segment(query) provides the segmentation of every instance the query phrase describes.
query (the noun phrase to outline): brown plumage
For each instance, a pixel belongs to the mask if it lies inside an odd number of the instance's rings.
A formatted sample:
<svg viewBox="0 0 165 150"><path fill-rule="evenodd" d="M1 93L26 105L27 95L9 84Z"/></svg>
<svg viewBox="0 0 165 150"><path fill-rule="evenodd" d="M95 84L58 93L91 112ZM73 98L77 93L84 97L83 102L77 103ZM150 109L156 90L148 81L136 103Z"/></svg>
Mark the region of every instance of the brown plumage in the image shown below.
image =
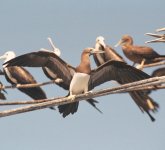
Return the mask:
<svg viewBox="0 0 165 150"><path fill-rule="evenodd" d="M109 46L104 43L104 38L102 37L98 37L96 40L95 48L98 49L100 49L106 52L102 54L94 54L93 56L96 64L99 66L110 60L121 61L121 62L125 62L123 58L113 49ZM148 101L149 100L154 106L155 110L157 109L158 105L158 104L153 101L147 94L141 91L135 91L133 92L128 92L133 99L135 103L136 103L141 110L145 110L147 112L151 119L153 118L150 114L147 107L149 106ZM116 80L121 84L126 83L130 83L130 80L139 80L140 78L144 78L142 77L141 76L139 72L135 77L132 73L126 74L122 70L120 76L119 75L115 75L117 76L115 77L120 79ZM114 74L121 71L120 70L121 64L118 66L118 70L112 70L112 72L116 72ZM123 80L126 82L122 82L121 79L119 78L124 78L122 80ZM116 63L117 65L117 62ZM132 70L133 72L133 69Z"/></svg>
<svg viewBox="0 0 165 150"><path fill-rule="evenodd" d="M21 66L42 67L46 67L50 69L53 72L60 78L63 80L63 84L70 90L70 87L73 76L73 69L74 71L74 75L79 72L81 72L85 74L90 76L88 83L88 90L91 90L97 86L104 83L108 81L114 80L121 84L129 83L140 80L150 78L150 76L143 72L133 67L128 65L123 62L112 60L113 61L108 61L97 68L93 70L91 70L90 65L90 59L89 57L91 53L87 52L83 52L81 61L79 67L76 68L72 67L65 62L60 58L53 55L47 55L47 52L35 52L19 56L5 63L8 66L13 66L17 65ZM154 118L150 115L149 111L154 111L157 109L158 105L155 101L150 101L150 106L146 100L138 100L141 98L138 98L137 101L139 108L149 114L150 117L153 122ZM59 106L59 110L63 115L63 117L76 112L78 107L78 103L70 103L72 104L62 105L64 106ZM140 97L142 95L134 95L135 98L135 96L139 96ZM37 63L36 60L38 60L39 61ZM91 104L95 104L94 102Z"/></svg>
<svg viewBox="0 0 165 150"><path fill-rule="evenodd" d="M21 67L14 66L12 67L5 67L4 70L5 76L7 81L12 84L14 85L19 84L28 84L37 83L35 79L33 77L28 71ZM45 99L46 99L46 95L43 90L39 87L35 87L31 88L19 88L17 89L31 97L32 98L36 100Z"/></svg>
<svg viewBox="0 0 165 150"><path fill-rule="evenodd" d="M127 58L135 63L141 64L144 60L144 64L148 64L161 61L164 60L165 60L165 55L161 55L159 54L150 47L145 46L141 46L133 45L133 39L132 37L128 35L124 35L121 40L120 40L116 46L121 45L122 47L123 52Z"/></svg>
<svg viewBox="0 0 165 150"><path fill-rule="evenodd" d="M6 91L4 90L0 90L0 100L6 100L6 96L5 98L4 91L6 94ZM0 86L3 86L2 82L0 82Z"/></svg>
<svg viewBox="0 0 165 150"><path fill-rule="evenodd" d="M60 78L64 81L58 84L58 85L66 90L69 90L72 79L75 72L77 71L81 72L81 69L82 71L84 65L81 65L78 67L77 68L73 67L64 61L54 53L46 51L37 51L39 52L34 52L25 54L17 57L9 61L9 63L7 62L4 64L8 64L10 66L18 66L37 67L42 67L44 72L48 78L53 79ZM77 110L78 108L79 102L75 102L77 103L66 104L66 105L59 106L59 112L62 113L63 117L65 117L70 114L73 114L78 111ZM87 102L99 111L102 112L96 107L95 103L99 103L96 100L92 99L88 99ZM91 51L85 50L84 49L83 55L89 55L89 52ZM85 64L86 64L83 59L82 62ZM87 69L87 73L91 70ZM81 57L84 58L84 57L85 56ZM45 70L46 68L46 72Z"/></svg>

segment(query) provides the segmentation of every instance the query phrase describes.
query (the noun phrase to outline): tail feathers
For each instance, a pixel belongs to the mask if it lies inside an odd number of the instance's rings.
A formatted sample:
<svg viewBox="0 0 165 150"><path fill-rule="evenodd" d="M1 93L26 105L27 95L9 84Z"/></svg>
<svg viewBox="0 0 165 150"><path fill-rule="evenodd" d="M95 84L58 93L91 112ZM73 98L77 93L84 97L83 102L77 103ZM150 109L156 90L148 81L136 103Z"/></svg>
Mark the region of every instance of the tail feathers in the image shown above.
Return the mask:
<svg viewBox="0 0 165 150"><path fill-rule="evenodd" d="M46 99L47 98L45 92L39 87L36 87L32 88L19 88L20 91L26 94L32 98L36 100Z"/></svg>
<svg viewBox="0 0 165 150"><path fill-rule="evenodd" d="M67 104L58 106L58 108L61 115L62 113L62 115L64 118L70 114L74 114L76 111L77 113L79 102L75 102L73 103Z"/></svg>
<svg viewBox="0 0 165 150"><path fill-rule="evenodd" d="M96 107L96 103L97 103L99 102L94 99L88 99L87 102L95 108L98 112L103 113L100 109Z"/></svg>
<svg viewBox="0 0 165 150"><path fill-rule="evenodd" d="M143 112L145 111L149 116L151 120L151 121L155 121L154 117L148 112L150 111L155 112L157 111L159 107L158 103L157 103L151 98L147 95L146 95L142 92L129 92L130 96L134 99L135 103L136 103L142 112Z"/></svg>

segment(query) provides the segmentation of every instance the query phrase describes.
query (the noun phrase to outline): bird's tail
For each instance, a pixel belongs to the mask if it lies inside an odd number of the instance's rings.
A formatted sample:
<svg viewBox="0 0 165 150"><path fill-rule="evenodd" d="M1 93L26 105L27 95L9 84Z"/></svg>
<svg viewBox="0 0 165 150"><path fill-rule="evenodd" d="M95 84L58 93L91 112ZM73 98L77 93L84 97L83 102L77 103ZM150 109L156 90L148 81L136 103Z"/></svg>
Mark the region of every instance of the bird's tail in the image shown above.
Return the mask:
<svg viewBox="0 0 165 150"><path fill-rule="evenodd" d="M144 93L140 91L137 91L133 92L129 92L130 96L134 99L135 102L143 113L145 111L149 116L151 120L151 121L155 121L155 119L150 113L150 111L155 112L157 111L159 107L158 103L157 103L150 97Z"/></svg>
<svg viewBox="0 0 165 150"><path fill-rule="evenodd" d="M97 103L99 102L94 99L89 99L86 101L98 111L98 112L103 113L97 106L96 108L96 103Z"/></svg>

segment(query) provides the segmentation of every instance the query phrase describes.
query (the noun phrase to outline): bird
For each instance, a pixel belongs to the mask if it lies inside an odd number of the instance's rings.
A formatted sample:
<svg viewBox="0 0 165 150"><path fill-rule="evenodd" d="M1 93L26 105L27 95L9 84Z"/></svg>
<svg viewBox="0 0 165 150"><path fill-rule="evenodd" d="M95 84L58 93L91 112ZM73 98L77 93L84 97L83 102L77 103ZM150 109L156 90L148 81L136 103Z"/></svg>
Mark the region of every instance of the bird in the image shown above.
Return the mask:
<svg viewBox="0 0 165 150"><path fill-rule="evenodd" d="M0 100L6 100L6 98L4 94L4 92L7 93L4 89L0 89ZM4 86L3 85L1 81L0 82L0 87Z"/></svg>
<svg viewBox="0 0 165 150"><path fill-rule="evenodd" d="M76 68L68 64L58 56L55 53L47 51L41 51L43 50L35 52L25 54L17 57L8 62L11 62L6 64L14 66L20 66L33 67L37 67L48 68L49 72L48 70L49 75L47 76L54 76L58 78L62 79L62 83L61 81L58 85L64 89L69 91L71 82L74 75L76 71ZM59 106L59 110L62 114L64 118L65 117L70 114L75 114L73 113L77 112L79 102L76 103L71 104L67 104L63 106ZM99 103L95 100L93 99L89 99L86 101L90 104L101 113L103 113L96 107L95 103ZM90 47L86 50L90 51ZM93 49L92 47L91 54ZM71 95L73 94L69 94L67 95Z"/></svg>
<svg viewBox="0 0 165 150"><path fill-rule="evenodd" d="M121 84L123 84L150 78L150 76L142 71L130 66L123 62L112 60L110 60L106 62L100 66L94 69L91 69L90 62L90 55L96 52L99 53L99 51L97 50L92 50L95 48L87 48L82 51L81 57L80 64L76 67L71 66L59 57L50 53L42 51L29 53L19 56L5 63L5 65L10 66L18 66L41 67L48 67L51 71L56 73L63 81L63 86L69 90L69 92L68 96L71 96L74 100L75 94L82 93L86 91L90 91L96 87L108 81L114 80ZM156 111L159 106L157 103L152 100L147 100L147 103L144 101L139 101L140 104L139 107L144 113L144 111L148 114L152 121L155 121L154 117L150 114L150 111ZM67 104L66 105L62 105L58 107L61 114L65 117L70 114L74 114L77 110L78 106L77 102L73 103ZM134 97L138 96L140 95L134 95L136 96ZM81 84L82 82L83 79L83 84ZM147 95L146 98L147 99Z"/></svg>
<svg viewBox="0 0 165 150"><path fill-rule="evenodd" d="M95 62L97 66L99 66L107 61L112 60L120 61L125 62L126 62L123 57L118 54L111 46L105 44L105 38L103 36L99 36L96 38L95 49L98 50L102 50L106 53L102 53L98 54L98 53L93 54L93 57Z"/></svg>
<svg viewBox="0 0 165 150"><path fill-rule="evenodd" d="M33 76L28 72L25 68L16 66L7 67L6 65L3 65L3 70L6 80L13 85L20 84L28 84L37 83ZM31 88L19 88L17 89L29 96L33 99L38 100L45 99L47 98L45 92L39 87L35 87ZM8 51L3 54L5 55L0 56L0 59L4 59L4 63L16 57L16 53L15 55L14 51Z"/></svg>
<svg viewBox="0 0 165 150"><path fill-rule="evenodd" d="M161 67L163 68L158 68L152 72L151 77L158 77L165 76L165 67ZM147 90L146 92L147 94L151 94L152 91L157 91L155 90Z"/></svg>
<svg viewBox="0 0 165 150"><path fill-rule="evenodd" d="M151 75L152 77L156 77L165 76L165 67L161 67L163 68L159 68L153 71Z"/></svg>
<svg viewBox="0 0 165 150"><path fill-rule="evenodd" d="M4 73L0 68L0 75L4 75Z"/></svg>
<svg viewBox="0 0 165 150"><path fill-rule="evenodd" d="M157 53L157 52L153 50L153 48L145 46L141 46L133 45L133 38L131 36L127 35L123 35L121 39L115 46L116 47L120 45L122 46L123 53L124 53L126 57L134 63L133 66L137 63L138 64L139 64L141 65L137 67L140 69L142 69L145 64L148 64L161 61L164 60L165 60L165 55L161 55Z"/></svg>
<svg viewBox="0 0 165 150"><path fill-rule="evenodd" d="M106 45L104 40L105 40L103 36L99 36L96 38L95 49L97 50L101 50L105 52L106 53L98 54L93 54L94 59L96 64L98 67L103 64L106 63L106 62L111 60L120 61L124 63L126 63L126 61L112 48L108 45ZM148 102L148 100L152 102L153 100L147 95L145 94L148 94L141 91L131 91L133 92L128 92L129 94L133 99L137 105L138 107L143 109L143 103L146 103L147 106L148 105L150 104L147 104ZM128 77L129 79L129 76L124 76L122 77L125 78L126 81ZM117 83L123 84L120 81ZM121 71L121 76L123 75ZM157 103L156 106L154 107L157 107Z"/></svg>

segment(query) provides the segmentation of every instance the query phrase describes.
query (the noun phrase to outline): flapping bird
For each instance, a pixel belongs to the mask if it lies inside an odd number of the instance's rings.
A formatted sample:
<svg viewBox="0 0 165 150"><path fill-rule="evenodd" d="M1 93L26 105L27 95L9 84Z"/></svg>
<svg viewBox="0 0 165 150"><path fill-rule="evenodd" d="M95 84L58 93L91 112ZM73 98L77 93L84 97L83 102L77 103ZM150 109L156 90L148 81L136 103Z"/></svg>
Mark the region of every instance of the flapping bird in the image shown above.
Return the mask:
<svg viewBox="0 0 165 150"><path fill-rule="evenodd" d="M104 37L100 36L96 38L95 49L97 50L101 50L105 52L106 53L99 54L95 54L93 55L95 62L99 68L100 65L102 65L108 61L112 60L124 62L126 61L113 49L109 46L105 44L104 39ZM154 106L155 108L156 109L158 105L147 95L148 94L141 91L131 91L133 92L128 92L138 106L139 108L144 109L144 103L149 106L150 104L150 102L154 104L155 103L156 105ZM130 75L130 74L123 76L125 74L121 72L121 77L125 79L122 80L129 81ZM141 78L139 75L140 75L140 71L135 77L137 80ZM120 80L118 83L123 84ZM134 78L133 76L130 78ZM118 81L117 78L116 81ZM124 83L126 83L125 81ZM129 83L128 81L127 83ZM120 68L119 69L120 71ZM113 70L112 71L113 73Z"/></svg>
<svg viewBox="0 0 165 150"><path fill-rule="evenodd" d="M87 91L90 91L97 86L111 80L116 80L118 83L123 84L141 80L144 79L150 78L150 76L143 72L133 67L128 65L123 62L117 61L111 60L113 61L108 61L97 68L93 70L91 70L90 61L90 55L94 53L99 53L101 52L92 48L86 48L82 53L80 63L76 68L69 65L63 60L59 57L53 54L53 55L47 52L42 51L29 53L17 57L5 63L8 66L16 66L43 67L48 67L51 71L56 73L63 81L61 86L65 87L64 88L69 90L69 94L68 95L72 97L74 100L75 94L78 94L83 93ZM158 108L158 104L152 100L148 100L146 104L146 101L139 101L140 105L139 106L141 110L146 112L150 117L153 122L155 120L154 119L149 112L150 111L154 111ZM59 105L59 110L63 115L63 117L76 112L78 107L78 102L68 104L60 106ZM136 98L140 95L135 95ZM146 98L147 100L147 95Z"/></svg>

